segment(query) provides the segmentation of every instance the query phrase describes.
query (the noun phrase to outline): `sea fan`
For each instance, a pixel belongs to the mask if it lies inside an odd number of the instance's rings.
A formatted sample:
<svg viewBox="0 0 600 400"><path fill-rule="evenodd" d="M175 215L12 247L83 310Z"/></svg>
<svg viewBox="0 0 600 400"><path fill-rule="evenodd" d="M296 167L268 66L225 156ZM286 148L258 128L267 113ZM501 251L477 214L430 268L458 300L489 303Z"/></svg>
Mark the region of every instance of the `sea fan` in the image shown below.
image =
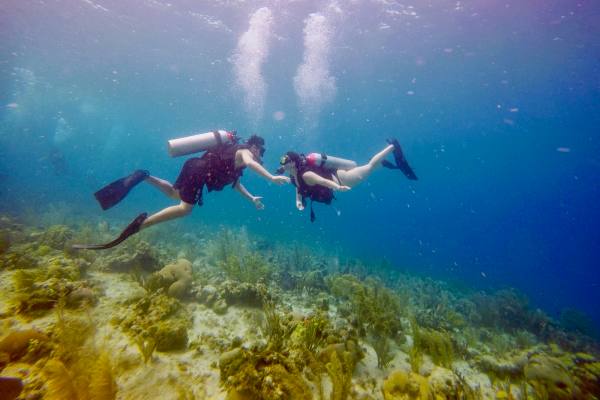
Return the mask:
<svg viewBox="0 0 600 400"><path fill-rule="evenodd" d="M47 380L46 385L47 390L45 400L78 400L77 392L74 386L73 379L71 375L63 363L56 359L51 359L45 364L43 372Z"/></svg>
<svg viewBox="0 0 600 400"><path fill-rule="evenodd" d="M108 355L106 353L102 353L96 362L92 371L90 384L89 386L90 400L112 400L116 399L117 387L113 374L112 369Z"/></svg>

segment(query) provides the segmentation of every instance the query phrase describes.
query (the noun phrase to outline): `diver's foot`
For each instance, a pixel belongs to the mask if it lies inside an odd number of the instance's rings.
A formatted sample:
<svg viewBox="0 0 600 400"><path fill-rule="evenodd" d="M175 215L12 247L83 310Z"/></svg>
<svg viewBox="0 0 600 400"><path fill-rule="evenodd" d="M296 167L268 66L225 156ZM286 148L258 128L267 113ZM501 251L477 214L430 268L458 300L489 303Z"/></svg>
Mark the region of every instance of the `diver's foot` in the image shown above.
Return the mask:
<svg viewBox="0 0 600 400"><path fill-rule="evenodd" d="M408 179L412 180L416 180L418 179L416 175L408 163L403 154L402 149L397 139L391 138L386 140L388 143L394 146L393 154L395 159L396 167L402 171Z"/></svg>
<svg viewBox="0 0 600 400"><path fill-rule="evenodd" d="M141 213L128 225L116 239L108 243L104 244L76 244L71 247L74 249L82 249L95 250L108 249L116 246L124 241L131 236L140 231L140 229L143 223L148 217L148 213Z"/></svg>
<svg viewBox="0 0 600 400"><path fill-rule="evenodd" d="M135 185L143 180L149 176L149 171L147 170L136 170L130 175L126 178L125 185L129 186L130 185Z"/></svg>

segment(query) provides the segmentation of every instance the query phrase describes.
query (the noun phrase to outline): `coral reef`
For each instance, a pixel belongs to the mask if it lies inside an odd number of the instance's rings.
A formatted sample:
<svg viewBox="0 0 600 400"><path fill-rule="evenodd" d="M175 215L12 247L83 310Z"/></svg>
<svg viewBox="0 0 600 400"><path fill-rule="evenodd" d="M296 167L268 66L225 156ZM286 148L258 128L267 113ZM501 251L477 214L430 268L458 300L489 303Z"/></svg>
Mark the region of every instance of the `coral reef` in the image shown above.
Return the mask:
<svg viewBox="0 0 600 400"><path fill-rule="evenodd" d="M600 392L600 351L590 319L577 311L564 310L559 323L529 306L525 297L512 289L491 293L462 291L443 282L407 275L388 263L370 263L324 253L296 244L282 245L250 236L245 229L224 229L216 236L178 231L182 239L176 242L160 230L138 235L110 252L75 252L68 247L73 238L113 236L106 222L96 226L64 225L67 219L57 215L58 225L31 228L0 215L0 389L8 376L24 399L48 399L107 400L116 398L215 399L316 399L320 400L435 399L597 399Z"/></svg>

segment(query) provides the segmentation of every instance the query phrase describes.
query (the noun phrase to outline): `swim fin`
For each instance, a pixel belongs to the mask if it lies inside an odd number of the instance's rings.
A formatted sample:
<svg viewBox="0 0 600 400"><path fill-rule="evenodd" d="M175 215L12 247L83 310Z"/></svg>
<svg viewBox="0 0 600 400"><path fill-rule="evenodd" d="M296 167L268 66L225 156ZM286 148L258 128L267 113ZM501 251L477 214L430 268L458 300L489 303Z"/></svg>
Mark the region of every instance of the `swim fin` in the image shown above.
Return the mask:
<svg viewBox="0 0 600 400"><path fill-rule="evenodd" d="M142 213L135 218L122 232L116 239L112 241L105 244L74 244L71 248L76 249L99 250L112 248L124 241L129 237L133 235L139 231L141 226L148 216L147 213Z"/></svg>
<svg viewBox="0 0 600 400"><path fill-rule="evenodd" d="M95 193L94 194L95 197L100 204L103 210L107 210L120 202L124 198L126 197L130 190L150 175L147 170L137 170L128 176L117 180L104 187Z"/></svg>
<svg viewBox="0 0 600 400"><path fill-rule="evenodd" d="M416 175L408 163L404 156L400 145L397 139L387 139L388 143L394 146L393 154L395 159L396 164L396 168L401 170L408 179L412 180L416 180L418 179ZM389 168L390 163L387 162L388 165L382 162L382 166L383 165Z"/></svg>
<svg viewBox="0 0 600 400"><path fill-rule="evenodd" d="M381 163L383 167L391 169L399 169L398 167L387 160L383 159Z"/></svg>
<svg viewBox="0 0 600 400"><path fill-rule="evenodd" d="M16 377L0 377L0 399L12 400L17 399L21 393L23 389L23 384L22 380Z"/></svg>

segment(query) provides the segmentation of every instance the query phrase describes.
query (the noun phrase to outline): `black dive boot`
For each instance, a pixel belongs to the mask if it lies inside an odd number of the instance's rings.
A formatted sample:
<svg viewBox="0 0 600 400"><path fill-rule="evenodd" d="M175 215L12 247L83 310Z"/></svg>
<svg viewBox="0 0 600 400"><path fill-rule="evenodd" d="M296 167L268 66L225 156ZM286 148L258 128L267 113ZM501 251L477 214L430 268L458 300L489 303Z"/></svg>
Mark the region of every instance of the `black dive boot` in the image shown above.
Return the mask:
<svg viewBox="0 0 600 400"><path fill-rule="evenodd" d="M130 190L149 176L149 172L146 170L137 170L128 176L117 180L104 187L95 193L94 195L101 206L103 210L110 208L117 204L128 194Z"/></svg>
<svg viewBox="0 0 600 400"><path fill-rule="evenodd" d="M387 168L396 169L400 169L408 179L412 180L416 180L418 179L416 175L408 163L404 156L400 145L397 139L393 138L387 140L388 143L394 146L393 154L395 159L396 167L394 168L390 162L386 160L382 161L382 165Z"/></svg>
<svg viewBox="0 0 600 400"><path fill-rule="evenodd" d="M95 250L108 249L113 247L119 244L124 241L129 237L133 235L139 231L141 226L148 216L147 213L142 213L135 218L122 232L116 239L108 243L104 244L76 244L71 247L74 249L84 249Z"/></svg>

